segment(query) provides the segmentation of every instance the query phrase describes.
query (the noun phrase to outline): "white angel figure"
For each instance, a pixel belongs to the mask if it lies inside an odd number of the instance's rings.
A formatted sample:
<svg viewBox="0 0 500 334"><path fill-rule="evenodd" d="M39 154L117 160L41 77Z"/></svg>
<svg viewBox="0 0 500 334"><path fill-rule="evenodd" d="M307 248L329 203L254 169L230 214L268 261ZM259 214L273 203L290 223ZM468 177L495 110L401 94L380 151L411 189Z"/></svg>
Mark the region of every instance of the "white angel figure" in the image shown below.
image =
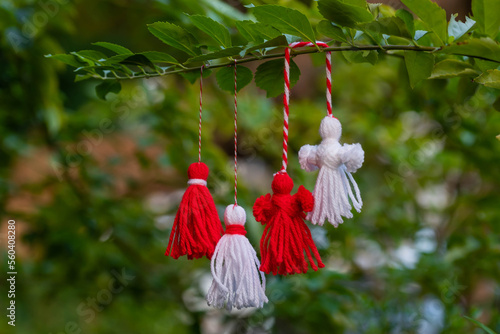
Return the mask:
<svg viewBox="0 0 500 334"><path fill-rule="evenodd" d="M320 168L313 194L314 198L314 209L305 217L314 224L323 225L326 219L335 227L344 222L342 217L352 218L350 199L356 211L360 212L362 204L359 188L351 174L362 166L364 159L364 152L360 144L339 144L342 130L341 124L336 117L326 116L321 123L319 131L323 141L317 146L308 145L302 146L299 152L299 160L301 168L309 172Z"/></svg>

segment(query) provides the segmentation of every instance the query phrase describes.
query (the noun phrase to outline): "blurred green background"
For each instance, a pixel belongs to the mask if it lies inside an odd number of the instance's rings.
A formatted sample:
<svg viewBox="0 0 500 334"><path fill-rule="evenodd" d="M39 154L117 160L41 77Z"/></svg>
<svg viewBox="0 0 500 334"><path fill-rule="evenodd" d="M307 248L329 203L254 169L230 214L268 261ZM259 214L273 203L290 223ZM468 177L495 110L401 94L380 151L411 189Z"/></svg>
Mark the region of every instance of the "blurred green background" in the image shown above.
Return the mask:
<svg viewBox="0 0 500 334"><path fill-rule="evenodd" d="M495 138L500 132L500 116L492 106L500 91L472 84L469 79L427 80L411 90L401 58L381 56L378 64L347 64L341 54L333 54L334 111L344 125L344 143L360 142L366 153L364 165L355 175L364 200L364 210L338 228L310 226L326 267L317 272L289 277L268 277L267 293L270 301L261 311L253 309L229 313L209 308L203 298L211 282L208 260L174 260L164 255L175 212L186 185L186 167L197 159L198 86L178 76L123 82L122 92L103 101L95 96L96 81L74 82L74 73L64 65L43 55L91 48L92 41L118 42L136 52L168 49L147 31L146 24L160 20L188 24L184 13L205 14L224 22L226 17L243 19L247 16L244 4L272 3L276 1L144 0L1 0L0 9L0 190L2 333L429 333L484 333L461 315L474 317L500 333L500 212L498 194L500 183L500 142ZM248 236L257 250L263 228L252 219L251 208L256 197L269 192L272 174L280 168L281 140L281 98L269 99L253 83L239 93L239 204L246 208ZM213 75L205 80L202 160L210 166L209 187L221 212L232 202L232 97L218 89ZM295 154L302 145L319 143L318 125L325 114L323 55L296 57L302 76L291 97L289 172L297 185L313 190L316 174L302 172ZM17 237L16 328L6 325L7 219L16 219ZM308 12L313 21L317 15L313 1L282 1L278 3Z"/></svg>

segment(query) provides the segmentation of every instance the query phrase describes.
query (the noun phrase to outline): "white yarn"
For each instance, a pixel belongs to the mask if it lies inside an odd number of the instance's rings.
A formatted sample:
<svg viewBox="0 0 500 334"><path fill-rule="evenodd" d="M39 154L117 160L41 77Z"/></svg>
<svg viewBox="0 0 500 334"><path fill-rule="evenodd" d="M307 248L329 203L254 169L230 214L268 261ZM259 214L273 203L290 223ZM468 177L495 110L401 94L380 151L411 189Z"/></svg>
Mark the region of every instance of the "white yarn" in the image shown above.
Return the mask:
<svg viewBox="0 0 500 334"><path fill-rule="evenodd" d="M260 262L255 251L247 238L243 235L227 234L222 236L217 245L211 260L211 270L213 278L212 284L206 297L208 305L220 308L226 307L229 312L234 306L238 309L249 307L256 307L261 308L268 300L265 294L265 286L266 284L264 272L259 271ZM224 219L226 226L234 224L244 225L246 220L246 215L245 210L240 206L230 205L225 209Z"/></svg>
<svg viewBox="0 0 500 334"><path fill-rule="evenodd" d="M198 185L207 186L207 181L203 179L189 179L187 183L189 185Z"/></svg>
<svg viewBox="0 0 500 334"><path fill-rule="evenodd" d="M318 146L304 145L299 152L299 160L301 168L309 172L320 168L313 194L315 201L313 211L308 213L307 218L314 224L323 225L326 219L336 227L343 222L343 217L352 218L352 206L360 213L363 204L358 186L351 174L362 166L364 159L364 152L360 144L339 144L342 131L340 122L335 118L328 116L322 120L320 127L320 134L323 140ZM349 203L349 198L352 204Z"/></svg>

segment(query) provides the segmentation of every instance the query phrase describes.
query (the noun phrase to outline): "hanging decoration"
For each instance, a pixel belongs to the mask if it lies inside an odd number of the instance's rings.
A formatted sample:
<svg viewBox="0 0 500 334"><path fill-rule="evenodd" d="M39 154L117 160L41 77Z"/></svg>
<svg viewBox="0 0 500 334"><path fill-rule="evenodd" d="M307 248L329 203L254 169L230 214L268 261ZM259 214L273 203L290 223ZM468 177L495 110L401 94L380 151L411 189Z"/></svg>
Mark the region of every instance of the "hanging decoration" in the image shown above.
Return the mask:
<svg viewBox="0 0 500 334"><path fill-rule="evenodd" d="M197 259L205 256L210 259L221 236L223 231L213 199L207 187L207 180L209 172L209 168L201 160L202 101L203 85L203 66L200 72L199 121L199 133L198 162L190 165L188 169L188 187L181 201L175 218L168 245L165 255L170 256L176 259L183 255L187 255L188 259Z"/></svg>
<svg viewBox="0 0 500 334"><path fill-rule="evenodd" d="M265 294L266 281L264 273L259 270L260 262L255 251L246 237L246 232L245 228L246 216L245 210L237 204L237 80L237 68L235 60L234 69L235 84L234 89L234 199L235 204L227 205L224 215L224 220L226 227L225 233L217 244L214 254L211 260L211 269L213 281L206 297L208 305L229 310L234 307L238 309L250 307L262 308L268 300Z"/></svg>
<svg viewBox="0 0 500 334"><path fill-rule="evenodd" d="M253 213L257 221L261 222L265 227L260 244L262 262L260 270L266 273L285 275L308 272L309 264L313 270L324 267L308 226L304 222L305 212L310 212L314 206L314 199L311 193L301 185L296 194L291 195L294 184L287 172L288 159L287 155L288 147L288 129L290 82L289 78L290 58L290 49L303 46L309 43L291 43L285 52L284 87L284 116L283 139L282 169L274 175L272 186L273 195L268 194L257 199L253 207ZM326 46L323 42L317 45Z"/></svg>
<svg viewBox="0 0 500 334"><path fill-rule="evenodd" d="M354 217L351 211L352 205L357 212L361 212L362 202L359 189L351 173L355 172L362 166L364 159L364 152L360 144L339 144L342 130L341 122L332 114L331 81L331 51L326 51L326 85L327 115L321 122L319 131L322 141L318 146L305 145L301 148L298 155L301 168L309 172L319 169L319 172L313 194L315 200L313 210L308 213L306 218L314 224L323 225L326 219L336 227L343 222L342 217L350 218ZM311 42L306 46L314 46Z"/></svg>

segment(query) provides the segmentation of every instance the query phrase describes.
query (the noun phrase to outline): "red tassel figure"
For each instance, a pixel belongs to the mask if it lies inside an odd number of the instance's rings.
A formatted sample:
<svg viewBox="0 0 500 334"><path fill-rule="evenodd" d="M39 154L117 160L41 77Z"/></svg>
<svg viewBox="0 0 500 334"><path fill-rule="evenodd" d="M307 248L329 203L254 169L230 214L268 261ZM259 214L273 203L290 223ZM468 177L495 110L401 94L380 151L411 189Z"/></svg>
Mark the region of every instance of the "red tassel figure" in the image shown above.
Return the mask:
<svg viewBox="0 0 500 334"><path fill-rule="evenodd" d="M215 249L216 245L223 233L223 231L213 199L206 185L209 171L208 167L202 162L190 164L188 171L188 188L184 194L177 212L169 240L168 246L165 255L170 256L176 259L181 256L187 255L188 259L196 259L205 256L210 259Z"/></svg>
<svg viewBox="0 0 500 334"><path fill-rule="evenodd" d="M279 172L274 175L272 186L273 194L268 194L257 199L253 207L253 213L257 221L266 225L260 242L261 258L261 265L260 270L264 272L283 275L299 273L306 273L308 269L308 263L305 257L304 251L313 270L324 267L308 227L304 222L305 212L310 212L314 205L314 199L310 191L301 186L295 195L290 194L294 185L292 180L286 172ZM316 259L317 265L315 263L313 257Z"/></svg>

